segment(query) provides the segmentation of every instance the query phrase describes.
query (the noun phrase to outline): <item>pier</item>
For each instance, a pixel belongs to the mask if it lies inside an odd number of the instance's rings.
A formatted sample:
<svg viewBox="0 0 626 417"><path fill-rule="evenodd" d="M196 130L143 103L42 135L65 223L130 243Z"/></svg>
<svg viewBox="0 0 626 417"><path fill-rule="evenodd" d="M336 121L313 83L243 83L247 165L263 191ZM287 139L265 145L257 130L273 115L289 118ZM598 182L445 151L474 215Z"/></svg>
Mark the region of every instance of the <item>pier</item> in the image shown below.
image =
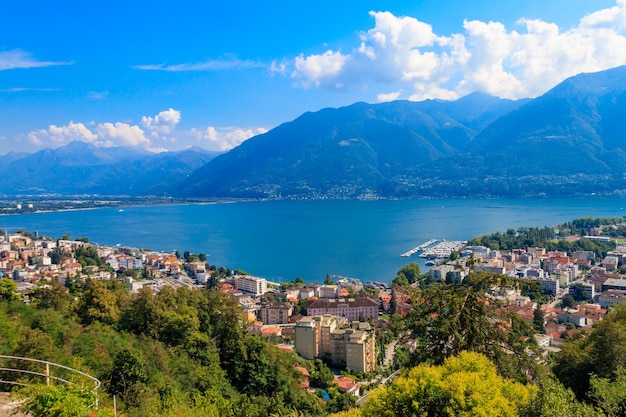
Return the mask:
<svg viewBox="0 0 626 417"><path fill-rule="evenodd" d="M423 250L439 241L436 239L432 239L428 241L421 244L406 252L401 254L401 257L409 257L418 252Z"/></svg>
<svg viewBox="0 0 626 417"><path fill-rule="evenodd" d="M465 241L450 241L442 240L442 241L430 248L429 248L419 255L422 258L432 259L443 258L449 258L452 252L460 250L467 242Z"/></svg>

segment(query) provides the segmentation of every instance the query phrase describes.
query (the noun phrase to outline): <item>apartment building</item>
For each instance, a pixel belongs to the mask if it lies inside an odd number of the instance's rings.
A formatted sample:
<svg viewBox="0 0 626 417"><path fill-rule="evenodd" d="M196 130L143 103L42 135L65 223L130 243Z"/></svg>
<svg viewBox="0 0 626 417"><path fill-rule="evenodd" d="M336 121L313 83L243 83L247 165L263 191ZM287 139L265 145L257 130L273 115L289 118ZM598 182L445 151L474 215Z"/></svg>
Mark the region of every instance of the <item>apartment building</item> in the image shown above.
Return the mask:
<svg viewBox="0 0 626 417"><path fill-rule="evenodd" d="M379 301L369 298L361 297L359 298L319 299L310 304L307 309L308 315L313 316L320 316L328 314L333 316L344 317L348 320L365 320L370 318L374 319L378 317L379 305Z"/></svg>
<svg viewBox="0 0 626 417"><path fill-rule="evenodd" d="M290 303L286 302L272 302L268 303L261 304L259 311L259 320L266 325L285 324L289 322L289 318L293 311L293 307Z"/></svg>
<svg viewBox="0 0 626 417"><path fill-rule="evenodd" d="M305 317L297 322L295 328L296 352L301 356L308 359L319 357L329 360L333 365L351 369L357 372L372 372L375 367L375 334L369 323L355 321L349 322L343 318L325 315L321 316Z"/></svg>
<svg viewBox="0 0 626 417"><path fill-rule="evenodd" d="M264 295L267 291L267 279L246 275L238 275L234 277L235 284L235 288L240 291L257 296Z"/></svg>

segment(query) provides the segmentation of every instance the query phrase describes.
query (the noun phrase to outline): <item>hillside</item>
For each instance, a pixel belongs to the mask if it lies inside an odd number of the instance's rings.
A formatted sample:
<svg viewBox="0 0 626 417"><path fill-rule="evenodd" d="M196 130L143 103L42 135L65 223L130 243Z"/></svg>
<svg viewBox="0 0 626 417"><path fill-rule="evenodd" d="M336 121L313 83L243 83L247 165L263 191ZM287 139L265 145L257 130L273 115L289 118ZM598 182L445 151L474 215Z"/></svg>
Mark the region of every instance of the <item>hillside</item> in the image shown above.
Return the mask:
<svg viewBox="0 0 626 417"><path fill-rule="evenodd" d="M324 109L314 113L307 113L264 134L251 139L195 172L185 183L184 194L190 196L276 197L298 195L355 197L370 194L379 195L389 180L402 175L410 168L427 165L442 158L453 157L464 151L481 128L502 115L524 103L498 99L482 94L473 94L453 102L436 100L416 103L405 101L377 104L358 103L338 109Z"/></svg>
<svg viewBox="0 0 626 417"><path fill-rule="evenodd" d="M572 77L536 99L513 102L475 93L455 101L432 100L416 103L400 101L380 104L358 103L347 107L308 113L265 134L251 139L198 170L185 181L182 191L185 196L249 197L344 198L380 197L385 198L495 196L499 197L612 195L621 194L626 187L622 174L626 169L626 156L623 143L626 108L626 66L610 70Z"/></svg>

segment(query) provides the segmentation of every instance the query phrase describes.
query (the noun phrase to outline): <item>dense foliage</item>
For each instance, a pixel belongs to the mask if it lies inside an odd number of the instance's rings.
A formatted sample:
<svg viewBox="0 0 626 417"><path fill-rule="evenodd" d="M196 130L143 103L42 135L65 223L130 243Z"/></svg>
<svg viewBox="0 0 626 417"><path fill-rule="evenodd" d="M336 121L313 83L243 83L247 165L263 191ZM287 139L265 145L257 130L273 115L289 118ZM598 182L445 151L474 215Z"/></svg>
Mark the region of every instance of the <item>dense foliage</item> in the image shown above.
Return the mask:
<svg viewBox="0 0 626 417"><path fill-rule="evenodd" d="M122 412L135 416L178 415L265 416L298 408L306 415L324 415L324 403L317 397L300 389L301 375L293 366L304 362L293 354L286 353L258 337L246 334L243 330L240 308L234 300L218 292L165 288L156 295L148 288L130 296L124 288L99 281L90 281L78 301L72 303L63 296L68 293L57 283L38 292L35 305L25 305L20 301L0 302L0 353L42 359L78 368L102 380L104 388L109 395L116 395ZM61 390L57 393L46 393L47 397L53 396L75 398ZM105 398L102 402L104 411L111 400ZM327 368L318 366L319 372L326 376Z"/></svg>

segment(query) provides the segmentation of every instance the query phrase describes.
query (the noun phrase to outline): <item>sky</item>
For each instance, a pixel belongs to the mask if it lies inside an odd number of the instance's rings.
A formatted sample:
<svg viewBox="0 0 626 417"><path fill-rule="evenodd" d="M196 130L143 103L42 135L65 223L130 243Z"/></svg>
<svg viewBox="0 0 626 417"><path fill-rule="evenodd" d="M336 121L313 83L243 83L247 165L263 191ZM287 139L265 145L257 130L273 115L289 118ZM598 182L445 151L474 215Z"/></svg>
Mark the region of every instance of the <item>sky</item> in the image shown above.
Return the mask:
<svg viewBox="0 0 626 417"><path fill-rule="evenodd" d="M594 72L626 64L626 0L398 0L390 1L356 0L302 2L298 1L134 1L124 0L60 1L23 0L5 2L0 9L0 154L55 148L78 139L100 147L133 146L152 151L179 150L195 146L224 151L309 111L348 105L360 101L374 103L395 100L456 99L477 90L509 99L537 97L570 76L585 72Z"/></svg>

